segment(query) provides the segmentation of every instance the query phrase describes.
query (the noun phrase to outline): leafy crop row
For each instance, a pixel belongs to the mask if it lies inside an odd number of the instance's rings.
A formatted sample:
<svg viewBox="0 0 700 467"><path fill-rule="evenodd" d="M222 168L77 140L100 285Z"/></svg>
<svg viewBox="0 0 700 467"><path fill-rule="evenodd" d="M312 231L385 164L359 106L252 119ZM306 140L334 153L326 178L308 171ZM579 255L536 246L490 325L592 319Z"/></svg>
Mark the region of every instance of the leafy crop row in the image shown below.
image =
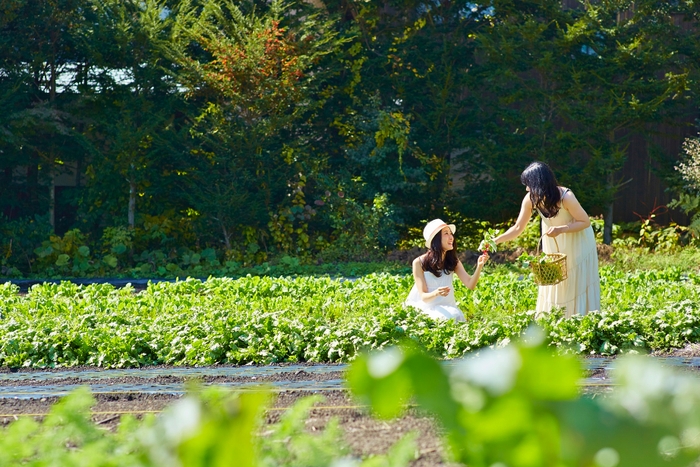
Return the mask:
<svg viewBox="0 0 700 467"><path fill-rule="evenodd" d="M158 417L148 413L142 421L129 414L121 417L119 429L115 432L106 431L91 420L91 410L95 401L87 388L79 388L54 405L42 423L28 417L23 417L0 429L0 466L75 466L112 467L129 465L133 467L172 466L204 467L217 466L266 467L343 465L349 467L404 467L415 455L415 444L410 436L404 437L384 455L370 456L363 460L352 456L336 420L332 419L321 433L311 434L306 431L306 420L313 405L319 401L319 395L301 399L282 415L279 422L265 427L265 434L259 435L262 415L269 404L269 397L264 391L239 394L217 387L208 387L174 403Z"/></svg>
<svg viewBox="0 0 700 467"><path fill-rule="evenodd" d="M410 345L361 356L351 366L347 378L353 393L371 406L375 414L383 418L390 418L401 414L407 402L412 401L439 421L446 441L455 460L471 467L673 467L697 466L700 453L700 382L695 375L676 373L653 359L632 355L617 360L612 375L616 388L602 397L581 396L579 385L582 377L581 361L572 355L557 353L546 347L546 339L540 328L532 326L521 341L501 348L488 349L459 361L449 370Z"/></svg>
<svg viewBox="0 0 700 467"><path fill-rule="evenodd" d="M439 358L453 358L479 348L504 342L518 335L533 321L537 288L527 276L496 270L483 275L476 292L457 287L457 297L468 323L436 322L401 304L413 281L409 275L373 274L354 281L323 277L214 279L152 284L141 294L129 287L118 289L106 284L79 286L69 283L36 285L22 296L14 285L0 284L0 366L29 367L96 365L106 367L129 367L155 364L198 365L311 361L331 362L352 360L362 349L381 349L408 337ZM602 311L564 320L558 312L538 319L556 345L568 346L579 352L611 354L628 349L667 349L700 340L700 276L673 268L662 271L626 273L607 267L601 269Z"/></svg>

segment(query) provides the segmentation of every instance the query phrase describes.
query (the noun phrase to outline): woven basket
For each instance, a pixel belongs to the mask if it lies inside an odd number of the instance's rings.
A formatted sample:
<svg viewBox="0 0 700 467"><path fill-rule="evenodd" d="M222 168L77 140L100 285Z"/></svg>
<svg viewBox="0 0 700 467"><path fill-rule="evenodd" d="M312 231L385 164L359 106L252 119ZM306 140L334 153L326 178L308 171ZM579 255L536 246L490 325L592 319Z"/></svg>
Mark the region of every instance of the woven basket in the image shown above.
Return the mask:
<svg viewBox="0 0 700 467"><path fill-rule="evenodd" d="M533 278L535 283L542 286L546 286L555 285L567 279L567 269L566 254L558 252L559 248L555 237L554 239L557 250L557 253L548 253L541 262L537 261L530 262L530 268L533 274ZM542 241L543 236L538 243L536 256L539 256L540 245Z"/></svg>

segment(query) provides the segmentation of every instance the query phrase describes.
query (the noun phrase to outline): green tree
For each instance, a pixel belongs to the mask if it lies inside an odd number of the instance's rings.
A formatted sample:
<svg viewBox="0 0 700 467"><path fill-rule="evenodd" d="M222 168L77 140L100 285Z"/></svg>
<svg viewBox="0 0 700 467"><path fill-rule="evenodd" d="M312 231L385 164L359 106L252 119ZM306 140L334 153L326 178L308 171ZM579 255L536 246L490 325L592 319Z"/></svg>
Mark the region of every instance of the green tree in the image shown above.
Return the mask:
<svg viewBox="0 0 700 467"><path fill-rule="evenodd" d="M682 185L680 189L679 198L674 200L670 203L670 207L678 207L691 216L691 221L689 227L690 231L696 238L700 236L700 138L695 137L686 139L683 146L684 155L681 162L674 168L680 173L682 181Z"/></svg>
<svg viewBox="0 0 700 467"><path fill-rule="evenodd" d="M176 190L178 146L186 144L186 118L181 117L185 106L182 93L169 77L172 63L168 61L163 48L169 37L172 22L165 1L124 1L90 0L95 16L95 23L91 31L82 38L92 57L83 91L83 103L89 122L85 132L91 144L81 215L89 230L97 230L105 226L126 225L133 229L137 226L138 214L157 215L169 211L177 214L187 208Z"/></svg>
<svg viewBox="0 0 700 467"><path fill-rule="evenodd" d="M397 209L397 221L411 226L432 215L441 215L452 189L453 157L465 147L468 134L471 130L470 116L476 112L475 101L468 93L470 82L469 70L474 66L474 46L473 35L482 25L487 7L460 2L443 1L367 2L350 0L325 2L329 9L343 12L346 23L356 26L359 34L353 71L358 70L353 92L343 112L339 113L334 125L345 138L344 146L349 149L336 160L339 171L347 171L349 179L361 180L363 197L370 199L378 193L387 193L391 202Z"/></svg>
<svg viewBox="0 0 700 467"><path fill-rule="evenodd" d="M483 119L472 145L461 157L469 175L463 195L474 197L481 192L496 201L496 212L502 212L499 197L512 206L522 194L514 180L529 161L536 159L549 161L565 185L571 186L588 209L605 215L605 242L611 242L612 204L619 188L625 181L616 177L626 158L629 137L649 124L669 119L674 110L684 106L689 64L687 58L678 53L679 40L688 33L674 23L675 16L691 6L680 1L674 5L650 1L633 2L627 1L584 2L580 9L564 9L559 1L551 0L536 4L529 2L495 2L490 27L481 29L476 39L479 43L479 67L476 79Z"/></svg>
<svg viewBox="0 0 700 467"><path fill-rule="evenodd" d="M585 13L570 26L564 38L572 47L579 47L587 55L583 66L569 66L569 98L564 102L563 113L580 126L579 133L583 148L590 158L589 169L584 171L584 180L589 183L599 180L593 199L595 204L602 207L605 220L604 241L609 244L612 240L613 202L620 185L628 181L617 179L617 173L626 159L629 138L634 132L642 131L653 123L669 121L688 105L686 99L691 62L680 53L679 45L687 33L677 23L678 17L689 11L690 4L682 1L677 4L648 1L619 1L587 6Z"/></svg>
<svg viewBox="0 0 700 467"><path fill-rule="evenodd" d="M17 0L0 4L0 106L2 112L0 119L0 168L3 172L4 183L0 189L3 206L12 216L42 214L53 210L53 176L64 171L64 167L79 160L82 154L79 130L80 118L74 107L77 99L76 78L80 62L85 62L85 55L77 40L86 23L81 0L50 1L46 0L31 1Z"/></svg>
<svg viewBox="0 0 700 467"><path fill-rule="evenodd" d="M177 76L198 113L193 116L192 136L187 169L187 200L206 224L214 228L226 250L232 249L232 237L246 238L249 244L264 243L268 224L276 215L291 215L306 205L303 186L308 175L316 173L324 164L324 156L309 148L308 139L319 137L309 133L310 120L325 100L323 80L324 70L314 68L326 55L332 53L342 41L321 14L301 5L286 10L279 1L265 6L216 0L207 0L200 3L183 2L175 13L177 23L173 33L175 45L173 55L181 69ZM301 242L309 245L307 237Z"/></svg>

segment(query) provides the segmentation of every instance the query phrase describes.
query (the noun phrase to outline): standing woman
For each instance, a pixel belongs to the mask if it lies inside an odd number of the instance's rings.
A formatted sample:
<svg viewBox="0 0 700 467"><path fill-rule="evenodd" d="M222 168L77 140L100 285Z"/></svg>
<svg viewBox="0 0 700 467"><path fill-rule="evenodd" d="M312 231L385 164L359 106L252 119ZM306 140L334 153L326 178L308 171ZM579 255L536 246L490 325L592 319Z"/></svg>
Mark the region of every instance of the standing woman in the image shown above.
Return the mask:
<svg viewBox="0 0 700 467"><path fill-rule="evenodd" d="M455 273L465 286L473 290L477 283L482 269L488 258L487 253L478 257L476 269L472 277L468 274L456 254L454 240L455 224L446 224L438 218L429 222L424 229L423 234L428 252L416 258L412 264L413 268L414 284L404 304L416 307L433 319L452 319L463 322L465 318L462 312L457 306L455 299L453 285L453 280Z"/></svg>
<svg viewBox="0 0 700 467"><path fill-rule="evenodd" d="M578 314L583 315L590 311L600 309L600 284L596 243L589 217L570 189L559 185L553 172L547 164L540 162L533 162L521 173L521 182L525 185L528 192L523 199L520 212L515 224L504 233L495 238L495 242L500 243L512 240L522 233L530 219L534 207L540 214L543 233L542 248L545 253L561 252L567 255L567 279L555 285L539 287L536 312L550 312L553 307L565 308L566 318Z"/></svg>

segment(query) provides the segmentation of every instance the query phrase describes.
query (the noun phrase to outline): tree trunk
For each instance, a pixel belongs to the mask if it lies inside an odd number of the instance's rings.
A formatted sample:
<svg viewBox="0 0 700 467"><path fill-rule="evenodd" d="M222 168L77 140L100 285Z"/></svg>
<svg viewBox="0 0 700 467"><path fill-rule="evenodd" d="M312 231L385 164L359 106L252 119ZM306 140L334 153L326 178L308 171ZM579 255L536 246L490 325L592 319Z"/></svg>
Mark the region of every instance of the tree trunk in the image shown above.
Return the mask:
<svg viewBox="0 0 700 467"><path fill-rule="evenodd" d="M606 211L604 215L604 223L603 240L606 245L611 245L612 243L613 212L613 206L615 200L611 199L608 204ZM613 174L609 173L607 177L607 186L608 190L612 191L613 183Z"/></svg>
<svg viewBox="0 0 700 467"><path fill-rule="evenodd" d="M49 94L49 98L51 102L55 101L56 95L56 82L57 82L55 61L52 59L50 66L50 71Z"/></svg>
<svg viewBox="0 0 700 467"><path fill-rule="evenodd" d="M55 194L55 181L54 176L55 175L51 174L49 185L49 221L52 228L55 234L55 207L56 203Z"/></svg>
<svg viewBox="0 0 700 467"><path fill-rule="evenodd" d="M227 251L231 249L230 238L231 235L228 232L224 223L222 221L221 223L222 233L223 233L225 244Z"/></svg>
<svg viewBox="0 0 700 467"><path fill-rule="evenodd" d="M603 241L607 246L612 244L613 211L614 195L613 191L614 187L614 173L612 168L608 166L608 170L606 188L610 195L610 199L604 214L604 220ZM614 129L608 134L609 147L608 151L613 151L615 140L615 131Z"/></svg>
<svg viewBox="0 0 700 467"><path fill-rule="evenodd" d="M135 182L129 181L129 192L128 215L128 224L130 229L135 229L135 219L136 197L136 187Z"/></svg>

